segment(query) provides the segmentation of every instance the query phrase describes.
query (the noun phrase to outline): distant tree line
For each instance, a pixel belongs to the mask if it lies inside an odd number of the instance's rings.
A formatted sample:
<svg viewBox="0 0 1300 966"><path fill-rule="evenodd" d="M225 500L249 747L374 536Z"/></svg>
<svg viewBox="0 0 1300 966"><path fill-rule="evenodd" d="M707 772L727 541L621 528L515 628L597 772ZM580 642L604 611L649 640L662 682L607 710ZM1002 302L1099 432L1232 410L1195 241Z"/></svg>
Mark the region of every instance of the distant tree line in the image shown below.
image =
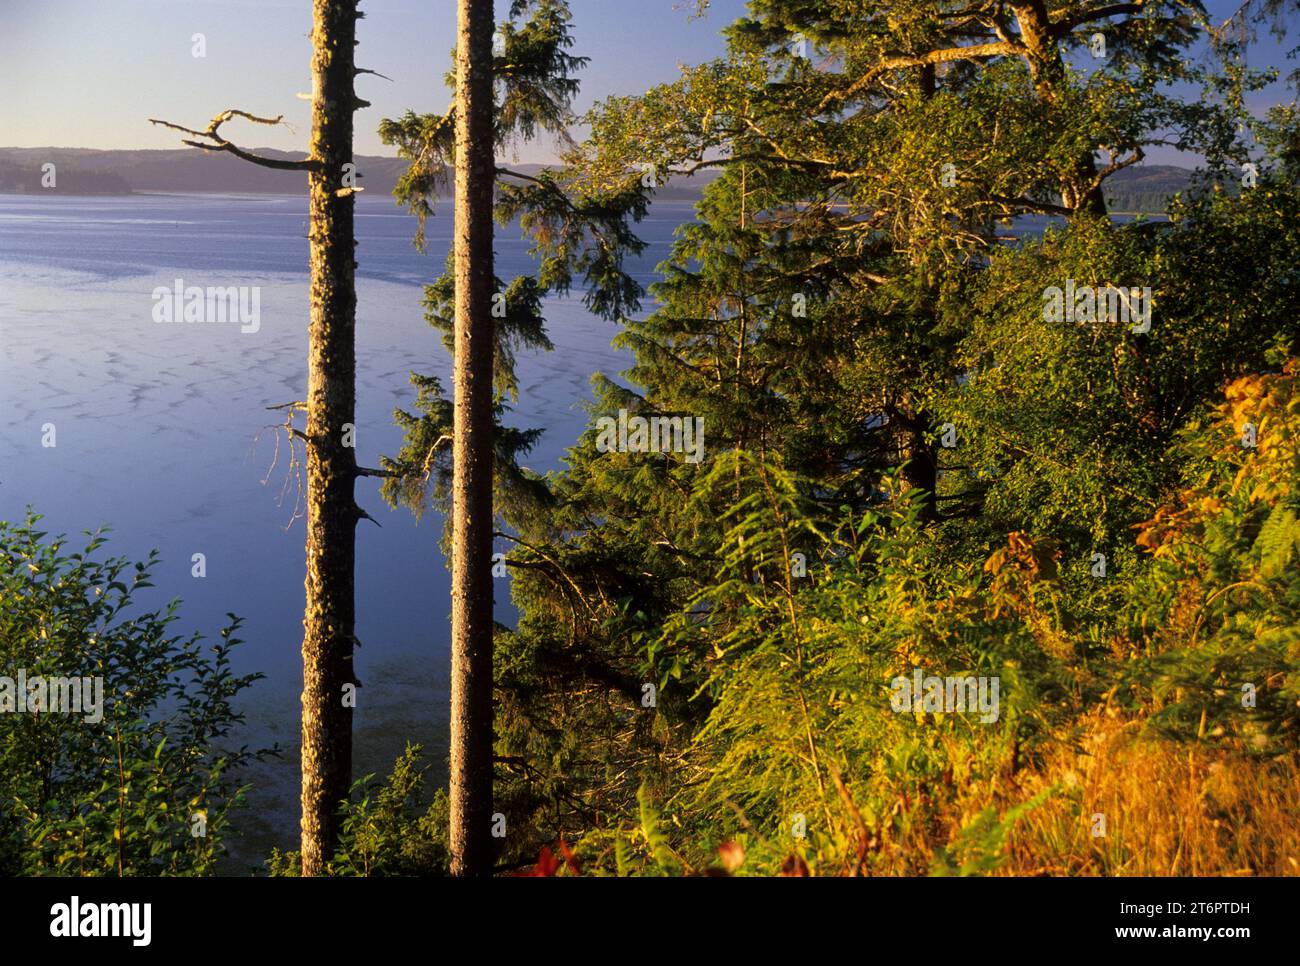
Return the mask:
<svg viewBox="0 0 1300 966"><path fill-rule="evenodd" d="M41 165L24 165L0 160L0 192L32 193L42 191L79 195L127 195L133 192L126 180L119 175L109 172L58 167L54 172L53 183L43 184L44 172Z"/></svg>

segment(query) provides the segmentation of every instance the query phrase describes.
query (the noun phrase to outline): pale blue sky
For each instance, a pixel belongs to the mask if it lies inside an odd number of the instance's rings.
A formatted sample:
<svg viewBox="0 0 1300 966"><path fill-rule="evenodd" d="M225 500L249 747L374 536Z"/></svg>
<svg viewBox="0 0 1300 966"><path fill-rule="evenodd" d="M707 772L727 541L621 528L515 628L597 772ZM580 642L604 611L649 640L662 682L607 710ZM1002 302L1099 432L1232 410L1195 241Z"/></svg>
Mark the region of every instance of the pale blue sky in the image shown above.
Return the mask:
<svg viewBox="0 0 1300 966"><path fill-rule="evenodd" d="M287 149L305 149L309 106L295 94L310 91L310 0L0 0L0 145L28 147L167 148L179 146L175 133L149 127L147 117L160 117L200 128L221 108L237 107L265 115L284 114L297 131L238 128L234 122L224 131L243 143ZM607 94L636 93L677 75L677 65L709 60L724 51L719 30L742 12L744 0L716 0L707 17L691 20L682 0L573 0L575 53L590 57L578 109ZM365 19L359 25L358 63L387 75L393 82L367 76L358 79L358 90L374 106L357 114L357 153L390 153L374 134L382 117L397 116L405 110L442 111L447 97L443 84L454 40L455 0L364 0ZM206 58L192 57L191 36L206 35ZM525 161L543 148L521 151ZM503 16L507 0L496 0Z"/></svg>
<svg viewBox="0 0 1300 966"><path fill-rule="evenodd" d="M264 115L284 114L295 130L229 126L226 131L244 145L303 150L308 130L308 104L295 95L308 89L310 0L0 0L0 145L29 147L166 148L179 146L176 134L146 124L151 115L201 128L218 110L234 106ZM572 0L577 53L591 57L578 110L609 94L635 93L676 76L678 65L709 60L724 51L720 30L744 10L744 0L714 0L706 18L690 20L685 0ZM374 106L358 114L357 153L390 153L374 134L380 120L410 109L440 112L447 101L442 82L453 40L455 0L364 0L358 63L394 78L359 77L359 90ZM1275 42L1264 37L1251 61L1293 70ZM548 160L550 150L541 145L520 150L520 161ZM192 34L206 36L206 58L192 57ZM1210 8L1221 15L1235 8L1238 0L1211 0ZM1258 99L1258 106L1291 96L1279 87ZM503 14L508 0L497 0Z"/></svg>

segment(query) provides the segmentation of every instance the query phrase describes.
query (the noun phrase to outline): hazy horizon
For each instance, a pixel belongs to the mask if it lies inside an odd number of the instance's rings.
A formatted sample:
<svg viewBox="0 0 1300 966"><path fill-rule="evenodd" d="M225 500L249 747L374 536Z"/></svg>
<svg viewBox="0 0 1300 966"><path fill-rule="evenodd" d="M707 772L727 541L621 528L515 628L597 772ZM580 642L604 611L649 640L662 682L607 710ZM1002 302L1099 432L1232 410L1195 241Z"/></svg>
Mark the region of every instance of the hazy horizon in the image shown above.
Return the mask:
<svg viewBox="0 0 1300 966"><path fill-rule="evenodd" d="M305 151L309 127L309 102L298 95L309 90L311 0L119 0L71 0L55 5L39 0L8 0L2 15L5 29L0 35L0 76L18 96L0 101L0 140L5 148L79 150L166 150L180 147L178 132L149 125L150 116L199 127L221 110L234 107L264 116L284 115L286 124L272 129L240 122L227 128L235 141L251 149ZM686 0L573 0L574 54L591 58L579 75L583 87L573 106L577 117L605 97L636 93L677 77L679 65L700 63L722 55L726 44L719 30L745 12L746 0L712 0L704 17L692 17ZM448 0L433 4L406 0L372 0L358 26L358 63L389 77L361 76L357 91L372 104L357 115L356 148L359 155L396 157L378 138L379 120L411 111L440 113L446 106L445 76L453 43L454 5ZM1286 63L1290 43L1280 43L1263 28L1249 55L1252 66ZM518 145L507 157L520 163L549 163L557 159L551 139ZM1294 96L1283 78L1249 98L1256 114ZM1166 147L1150 150L1145 163L1196 166L1196 157ZM1233 0L1211 0L1206 6L1217 23L1238 9ZM428 38L417 50L405 41L409 37ZM202 56L196 56L194 36L202 34ZM237 14L256 9L256 20Z"/></svg>
<svg viewBox="0 0 1300 966"><path fill-rule="evenodd" d="M149 116L197 127L225 108L236 107L264 116L284 115L287 125L273 129L244 124L228 128L239 143L285 151L306 149L310 104L296 95L309 90L311 0L197 0L184 4L169 0L73 0L53 6L40 0L8 0L0 17L0 74L19 95L0 104L0 140L6 147L116 150L179 148L178 133L148 125ZM634 94L677 76L677 66L721 56L725 45L719 29L744 11L744 0L715 0L707 16L693 20L682 0L638 0L630 17L626 0L573 0L574 55L592 58L579 76L584 86L573 107L578 116L600 99L617 94ZM357 116L356 145L359 154L395 156L376 135L380 120L412 110L441 112L448 98L444 82L454 41L455 5L447 0L434 4L404 0L375 0L362 6L366 16L358 25L358 64L389 77L359 76L358 93L372 104ZM538 163L555 159L549 140L519 148L518 160ZM204 56L195 56L194 34L204 34ZM256 8L256 19L235 14ZM425 38L419 46L408 43L410 37Z"/></svg>

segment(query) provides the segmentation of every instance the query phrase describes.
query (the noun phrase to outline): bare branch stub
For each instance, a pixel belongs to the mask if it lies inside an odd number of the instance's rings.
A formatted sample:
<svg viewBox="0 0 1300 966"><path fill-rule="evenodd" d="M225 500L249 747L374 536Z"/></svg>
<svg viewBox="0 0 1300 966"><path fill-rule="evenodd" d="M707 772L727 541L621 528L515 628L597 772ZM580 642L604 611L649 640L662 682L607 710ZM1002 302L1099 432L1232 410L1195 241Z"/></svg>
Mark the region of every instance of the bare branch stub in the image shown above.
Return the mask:
<svg viewBox="0 0 1300 966"><path fill-rule="evenodd" d="M221 135L220 128L226 121L239 117L254 123L272 126L284 124L283 115L272 118L264 118L239 109L227 109L214 117L206 130L199 131L165 120L150 118L150 123L172 129L191 136L198 140L182 139L183 144L209 151L229 153L245 161L273 169L311 171L319 164L311 159L293 161L269 158L258 155L241 148Z"/></svg>

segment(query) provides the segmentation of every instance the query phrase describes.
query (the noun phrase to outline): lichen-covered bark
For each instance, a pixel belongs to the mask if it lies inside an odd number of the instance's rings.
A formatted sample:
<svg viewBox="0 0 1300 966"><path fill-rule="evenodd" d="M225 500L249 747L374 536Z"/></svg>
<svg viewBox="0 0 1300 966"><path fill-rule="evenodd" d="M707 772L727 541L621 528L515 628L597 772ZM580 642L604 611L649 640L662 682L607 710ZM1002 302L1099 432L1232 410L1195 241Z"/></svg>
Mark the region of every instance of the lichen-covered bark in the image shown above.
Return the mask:
<svg viewBox="0 0 1300 966"><path fill-rule="evenodd" d="M351 787L351 709L343 704L344 685L353 683L355 530L359 515L354 499L356 467L355 450L345 445L345 426L355 419L355 274L354 197L345 188L345 165L352 161L354 95L354 48L357 0L314 0L313 113L310 155L317 165L310 174L310 315L307 414L306 597L303 646L301 833L302 873L307 876L322 874L337 839L336 812Z"/></svg>
<svg viewBox="0 0 1300 966"><path fill-rule="evenodd" d="M494 21L492 0L458 0L457 85L456 116L454 443L452 549L452 621L450 831L453 875L490 874L493 862L491 828L492 800L492 704L493 604L491 570L492 538L493 415L492 400L494 338L491 300L493 293L493 192L495 177L492 41Z"/></svg>
<svg viewBox="0 0 1300 966"><path fill-rule="evenodd" d="M1045 0L1021 0L1010 5L1017 19L1036 93L1047 103L1055 102L1066 81L1066 65L1053 31ZM1102 188L1094 184L1098 171L1093 157L1091 153L1080 157L1067 177L1061 180L1063 207L1092 216L1106 217L1107 211Z"/></svg>

